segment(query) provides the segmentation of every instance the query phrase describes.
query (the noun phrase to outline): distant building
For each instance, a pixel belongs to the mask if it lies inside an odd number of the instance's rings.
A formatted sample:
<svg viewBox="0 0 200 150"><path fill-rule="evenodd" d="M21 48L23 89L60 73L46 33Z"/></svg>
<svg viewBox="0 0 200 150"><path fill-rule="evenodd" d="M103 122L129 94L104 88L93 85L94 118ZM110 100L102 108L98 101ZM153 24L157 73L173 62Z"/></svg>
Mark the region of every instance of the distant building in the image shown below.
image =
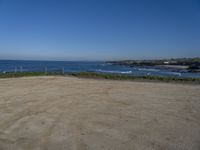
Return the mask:
<svg viewBox="0 0 200 150"><path fill-rule="evenodd" d="M165 61L164 64L166 64L166 65L170 63L167 61Z"/></svg>
<svg viewBox="0 0 200 150"><path fill-rule="evenodd" d="M166 61L162 63L166 64L164 65L175 64L177 63L177 61Z"/></svg>

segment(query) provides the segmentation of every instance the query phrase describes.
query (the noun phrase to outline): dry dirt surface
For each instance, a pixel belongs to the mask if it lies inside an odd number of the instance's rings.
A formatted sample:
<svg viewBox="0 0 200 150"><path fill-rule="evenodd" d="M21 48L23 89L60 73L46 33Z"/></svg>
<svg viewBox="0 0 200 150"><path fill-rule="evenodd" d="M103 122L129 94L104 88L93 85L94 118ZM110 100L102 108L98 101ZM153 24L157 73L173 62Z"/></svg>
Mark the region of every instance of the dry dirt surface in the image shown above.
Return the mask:
<svg viewBox="0 0 200 150"><path fill-rule="evenodd" d="M18 78L0 79L0 150L200 150L200 85L195 85L161 83L118 81L106 80L84 79L69 77L30 77Z"/></svg>

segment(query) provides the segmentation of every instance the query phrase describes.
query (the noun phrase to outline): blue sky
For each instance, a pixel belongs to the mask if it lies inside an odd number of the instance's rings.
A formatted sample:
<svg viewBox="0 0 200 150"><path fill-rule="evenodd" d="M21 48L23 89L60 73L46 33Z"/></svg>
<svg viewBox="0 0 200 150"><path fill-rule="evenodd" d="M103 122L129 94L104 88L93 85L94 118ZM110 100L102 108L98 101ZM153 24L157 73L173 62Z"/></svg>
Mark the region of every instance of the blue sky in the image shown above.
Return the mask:
<svg viewBox="0 0 200 150"><path fill-rule="evenodd" d="M0 59L24 59L47 60L105 60L128 59L144 59L180 57L195 57L200 56L200 0L0 0Z"/></svg>

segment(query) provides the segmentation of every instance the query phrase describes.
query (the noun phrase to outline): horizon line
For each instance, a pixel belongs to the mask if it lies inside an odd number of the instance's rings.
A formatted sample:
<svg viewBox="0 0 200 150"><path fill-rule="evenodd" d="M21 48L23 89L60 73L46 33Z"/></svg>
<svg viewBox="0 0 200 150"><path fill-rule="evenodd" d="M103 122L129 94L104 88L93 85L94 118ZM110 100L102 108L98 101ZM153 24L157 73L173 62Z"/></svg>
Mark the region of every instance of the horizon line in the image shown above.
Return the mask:
<svg viewBox="0 0 200 150"><path fill-rule="evenodd" d="M147 59L117 59L101 60L63 60L47 59L42 59L44 60L38 59L39 60L35 59L1 59L0 57L0 61L51 61L66 62L64 61L68 62L66 61L77 62L99 62L114 61L121 61L136 60L162 60L177 59L189 59L200 58L200 56L196 56L194 57L175 57L163 58Z"/></svg>

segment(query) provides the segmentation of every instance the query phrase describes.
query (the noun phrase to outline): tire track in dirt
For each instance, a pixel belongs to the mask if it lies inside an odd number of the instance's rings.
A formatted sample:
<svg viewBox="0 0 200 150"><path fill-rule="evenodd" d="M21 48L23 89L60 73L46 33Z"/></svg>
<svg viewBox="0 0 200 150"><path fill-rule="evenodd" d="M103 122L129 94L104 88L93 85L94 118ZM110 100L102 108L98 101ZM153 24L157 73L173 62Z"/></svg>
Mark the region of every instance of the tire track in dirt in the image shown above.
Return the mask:
<svg viewBox="0 0 200 150"><path fill-rule="evenodd" d="M56 101L54 100L58 98L56 98L52 100L47 99L44 101L42 101L38 103L33 106L31 106L27 108L22 111L15 114L2 123L0 123L0 130L3 131L10 127L11 126L16 122L21 119L28 116L35 115L39 113L41 113L45 112L48 108L52 106L52 107L55 106L56 103L59 103L59 101ZM64 95L67 96L73 96L73 94L71 95Z"/></svg>

